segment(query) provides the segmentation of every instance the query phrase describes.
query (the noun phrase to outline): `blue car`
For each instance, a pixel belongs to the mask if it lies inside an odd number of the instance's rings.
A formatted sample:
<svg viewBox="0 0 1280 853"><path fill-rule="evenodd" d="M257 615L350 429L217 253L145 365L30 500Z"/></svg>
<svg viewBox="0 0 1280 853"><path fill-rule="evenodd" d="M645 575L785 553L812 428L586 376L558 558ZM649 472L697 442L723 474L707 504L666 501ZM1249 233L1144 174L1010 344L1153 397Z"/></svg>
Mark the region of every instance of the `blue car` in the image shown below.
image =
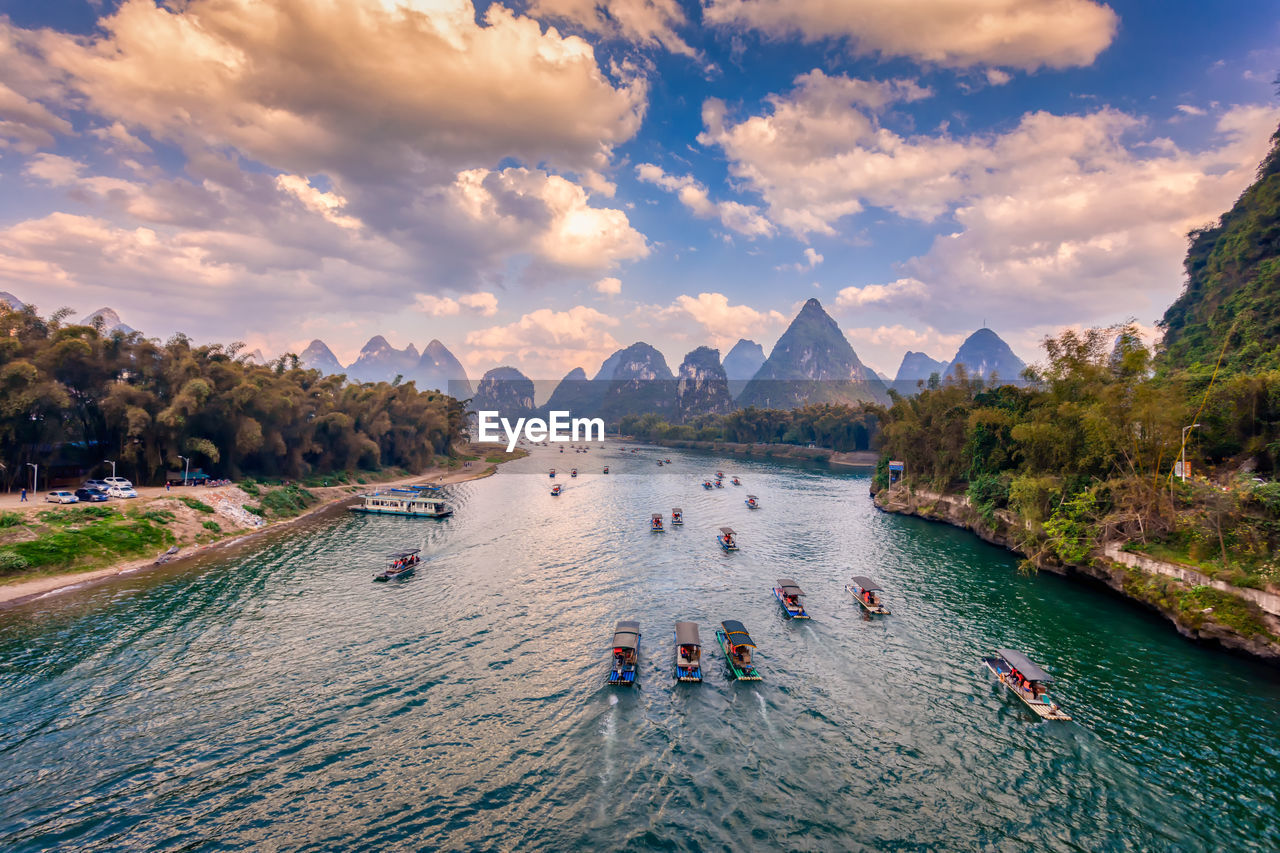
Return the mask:
<svg viewBox="0 0 1280 853"><path fill-rule="evenodd" d="M105 491L93 488L80 488L75 491L75 497L82 502L106 502L109 498Z"/></svg>

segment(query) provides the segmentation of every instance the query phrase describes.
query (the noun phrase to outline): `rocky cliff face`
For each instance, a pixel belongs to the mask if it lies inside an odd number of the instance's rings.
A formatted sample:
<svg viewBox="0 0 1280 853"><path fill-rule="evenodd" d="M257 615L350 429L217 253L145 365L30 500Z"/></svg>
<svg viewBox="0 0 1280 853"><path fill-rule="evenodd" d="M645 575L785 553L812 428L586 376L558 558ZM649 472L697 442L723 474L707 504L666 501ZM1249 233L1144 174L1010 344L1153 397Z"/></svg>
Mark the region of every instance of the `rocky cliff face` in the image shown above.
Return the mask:
<svg viewBox="0 0 1280 853"><path fill-rule="evenodd" d="M923 352L908 351L905 355L893 381L893 387L900 393L908 394L916 392L918 381L927 381L935 372L941 379L946 373L949 363L935 360Z"/></svg>
<svg viewBox="0 0 1280 853"><path fill-rule="evenodd" d="M599 416L611 425L627 414L655 413L670 419L675 405L675 379L661 353L647 343L638 342L612 355L605 365L613 364L613 370L600 404Z"/></svg>
<svg viewBox="0 0 1280 853"><path fill-rule="evenodd" d="M499 416L511 419L526 416L533 412L535 391L533 383L516 368L504 366L487 371L478 384L470 406L471 411L489 410L499 412Z"/></svg>
<svg viewBox="0 0 1280 853"><path fill-rule="evenodd" d="M969 377L979 377L990 380L994 375L1001 383L1015 384L1021 381L1021 373L1026 365L994 331L984 328L975 332L965 340L948 366L946 373L947 378L955 376L958 365L963 365Z"/></svg>
<svg viewBox="0 0 1280 853"><path fill-rule="evenodd" d="M299 360L304 368L318 370L324 375L344 374L345 370L331 350L322 340L315 339L300 353Z"/></svg>
<svg viewBox="0 0 1280 853"><path fill-rule="evenodd" d="M688 353L680 367L676 385L675 417L682 423L703 414L723 414L731 411L734 407L725 370L721 363L718 350L703 346Z"/></svg>
<svg viewBox="0 0 1280 853"><path fill-rule="evenodd" d="M364 382L393 381L398 374L408 380L417 367L420 357L415 347L411 344L402 351L391 346L383 336L379 335L370 339L362 349L356 361L346 367L346 372L351 381Z"/></svg>
<svg viewBox="0 0 1280 853"><path fill-rule="evenodd" d="M779 340L768 358L737 400L740 406L790 409L810 403L853 403L887 399L884 385L872 370L863 365L836 323L822 308L818 300L810 298Z"/></svg>
<svg viewBox="0 0 1280 853"><path fill-rule="evenodd" d="M426 346L416 368L408 378L412 378L419 390L439 390L458 399L465 399L472 396L473 390L462 364L439 339L433 339Z"/></svg>
<svg viewBox="0 0 1280 853"><path fill-rule="evenodd" d="M8 292L0 291L0 305L6 305L11 309L16 311L22 309L25 305L15 296Z"/></svg>

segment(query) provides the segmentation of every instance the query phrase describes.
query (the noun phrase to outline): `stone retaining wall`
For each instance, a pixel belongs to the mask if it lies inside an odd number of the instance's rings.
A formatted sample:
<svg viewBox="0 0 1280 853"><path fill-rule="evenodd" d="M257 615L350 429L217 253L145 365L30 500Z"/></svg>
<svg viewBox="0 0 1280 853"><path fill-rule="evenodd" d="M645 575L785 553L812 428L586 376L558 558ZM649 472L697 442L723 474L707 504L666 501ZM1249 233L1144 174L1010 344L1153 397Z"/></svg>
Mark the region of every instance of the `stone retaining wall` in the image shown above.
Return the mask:
<svg viewBox="0 0 1280 853"><path fill-rule="evenodd" d="M1158 560L1144 554L1124 551L1120 543L1112 543L1103 548L1106 557L1118 563L1147 572L1169 576L1193 585L1210 587L1239 597L1254 603L1265 612L1274 616L1280 616L1280 595L1256 589L1235 586L1212 578L1187 566Z"/></svg>

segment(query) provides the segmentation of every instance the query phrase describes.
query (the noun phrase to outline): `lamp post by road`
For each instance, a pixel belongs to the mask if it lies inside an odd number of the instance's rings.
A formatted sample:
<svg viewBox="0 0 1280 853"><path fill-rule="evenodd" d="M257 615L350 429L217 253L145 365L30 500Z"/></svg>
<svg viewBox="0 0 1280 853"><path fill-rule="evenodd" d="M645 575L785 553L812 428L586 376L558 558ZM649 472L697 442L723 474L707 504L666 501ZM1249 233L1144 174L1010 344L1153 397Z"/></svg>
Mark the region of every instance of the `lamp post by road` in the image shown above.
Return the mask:
<svg viewBox="0 0 1280 853"><path fill-rule="evenodd" d="M1193 429L1202 426L1198 423L1191 424L1182 428L1182 436L1180 456L1180 471L1181 481L1185 483L1187 478L1187 472L1185 455L1188 433Z"/></svg>
<svg viewBox="0 0 1280 853"><path fill-rule="evenodd" d="M32 482L32 487L31 491L33 496L38 490L38 464L34 463L25 463L33 469Z"/></svg>
<svg viewBox="0 0 1280 853"><path fill-rule="evenodd" d="M103 462L112 466L112 476L113 480L116 476L116 462L112 460L103 460Z"/></svg>
<svg viewBox="0 0 1280 853"><path fill-rule="evenodd" d="M190 459L187 457L179 455L180 459L184 460L185 464L183 482L183 487L187 486L188 482L189 466Z"/></svg>

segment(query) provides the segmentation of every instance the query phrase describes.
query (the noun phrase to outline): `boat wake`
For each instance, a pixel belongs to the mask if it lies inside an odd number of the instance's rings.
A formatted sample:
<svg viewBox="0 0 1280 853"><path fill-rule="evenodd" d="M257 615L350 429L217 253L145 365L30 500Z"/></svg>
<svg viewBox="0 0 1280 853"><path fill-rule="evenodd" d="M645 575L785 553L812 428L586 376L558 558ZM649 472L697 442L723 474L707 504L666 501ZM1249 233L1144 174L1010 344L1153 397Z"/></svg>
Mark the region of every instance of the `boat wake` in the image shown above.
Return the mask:
<svg viewBox="0 0 1280 853"><path fill-rule="evenodd" d="M759 703L761 717L772 737L776 737L777 734L773 727L768 714L767 702L758 690L752 690L753 694Z"/></svg>

